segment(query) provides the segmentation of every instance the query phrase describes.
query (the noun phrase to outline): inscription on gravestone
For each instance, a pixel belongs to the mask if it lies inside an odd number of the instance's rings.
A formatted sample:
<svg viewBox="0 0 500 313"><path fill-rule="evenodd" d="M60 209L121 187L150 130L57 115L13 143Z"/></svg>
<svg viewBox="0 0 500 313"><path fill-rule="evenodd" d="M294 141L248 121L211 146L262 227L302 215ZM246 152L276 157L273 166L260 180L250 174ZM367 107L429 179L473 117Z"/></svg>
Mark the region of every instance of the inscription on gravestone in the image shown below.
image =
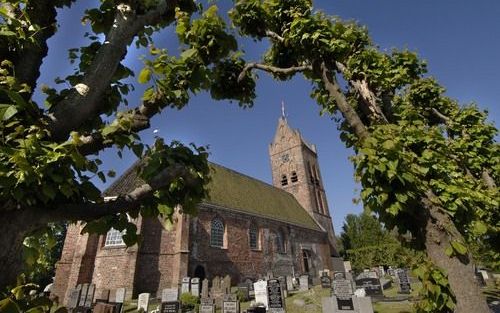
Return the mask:
<svg viewBox="0 0 500 313"><path fill-rule="evenodd" d="M223 313L239 313L239 303L235 294L226 294L225 296L224 294L223 305Z"/></svg>
<svg viewBox="0 0 500 313"><path fill-rule="evenodd" d="M161 313L178 313L180 308L180 303L177 301L173 301L175 302L162 302L161 305Z"/></svg>
<svg viewBox="0 0 500 313"><path fill-rule="evenodd" d="M271 279L267 281L268 306L269 313L270 312L285 312L285 301L283 297L282 289L280 281L276 279Z"/></svg>
<svg viewBox="0 0 500 313"><path fill-rule="evenodd" d="M124 288L117 288L115 294L115 302L118 303L123 303L125 299L126 291L126 289Z"/></svg>
<svg viewBox="0 0 500 313"><path fill-rule="evenodd" d="M365 291L367 296L383 296L383 293L381 284L376 272L364 272L357 276L357 277L355 281L357 289L358 288L363 288Z"/></svg>
<svg viewBox="0 0 500 313"><path fill-rule="evenodd" d="M347 279L334 279L332 286L332 291L336 299L336 305L339 310L354 310L354 305L352 297L353 293L353 290L351 281Z"/></svg>
<svg viewBox="0 0 500 313"><path fill-rule="evenodd" d="M214 300L209 298L202 298L201 301L199 309L199 313L214 313L215 311L215 309Z"/></svg>

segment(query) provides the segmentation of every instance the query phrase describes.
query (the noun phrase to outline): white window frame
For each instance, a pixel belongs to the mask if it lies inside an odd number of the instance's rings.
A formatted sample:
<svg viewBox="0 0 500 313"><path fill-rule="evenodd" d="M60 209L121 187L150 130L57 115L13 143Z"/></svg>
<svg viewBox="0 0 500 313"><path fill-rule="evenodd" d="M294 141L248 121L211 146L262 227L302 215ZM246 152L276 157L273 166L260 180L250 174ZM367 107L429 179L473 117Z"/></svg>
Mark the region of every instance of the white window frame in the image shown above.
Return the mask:
<svg viewBox="0 0 500 313"><path fill-rule="evenodd" d="M113 228L112 228L107 232L106 236L104 246L107 247L126 246L123 240L123 235L127 234L126 233L126 230L120 231Z"/></svg>

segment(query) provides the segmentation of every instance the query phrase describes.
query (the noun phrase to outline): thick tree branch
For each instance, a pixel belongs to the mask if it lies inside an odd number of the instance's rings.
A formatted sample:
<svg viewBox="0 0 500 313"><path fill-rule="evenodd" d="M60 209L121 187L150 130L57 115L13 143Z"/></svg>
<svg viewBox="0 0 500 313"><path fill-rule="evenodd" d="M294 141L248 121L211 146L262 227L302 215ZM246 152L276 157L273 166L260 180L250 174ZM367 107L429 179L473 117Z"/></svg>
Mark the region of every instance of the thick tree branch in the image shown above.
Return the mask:
<svg viewBox="0 0 500 313"><path fill-rule="evenodd" d="M370 88L366 80L351 80L349 81L357 92L361 100L360 102L364 112L366 115L375 120L380 120L387 123L388 121L385 115L380 107L377 103L377 98ZM337 61L335 63L338 70L345 75L347 68L341 63Z"/></svg>
<svg viewBox="0 0 500 313"><path fill-rule="evenodd" d="M16 54L16 60L13 60L15 67L17 80L21 83L25 83L31 87L32 93L36 87L36 82L40 74L40 68L43 58L48 54L48 49L47 40L54 35L56 28L56 18L57 14L54 1L50 0L40 0L38 1L29 1L26 7L26 12L33 24L38 26L41 29L35 33L30 40L26 40L22 48Z"/></svg>
<svg viewBox="0 0 500 313"><path fill-rule="evenodd" d="M61 102L56 105L54 110L51 115L52 122L50 129L53 137L57 140L65 140L71 130L75 130L83 123L87 120L91 119L100 114L100 100L119 64L124 57L126 53L127 48L131 43L136 34L144 28L144 26L158 23L166 14L170 20L173 20L176 1L163 1L153 10L149 11L143 15L137 16L128 5L119 5L113 25L108 33L104 42L83 78L81 82L75 86L69 95Z"/></svg>
<svg viewBox="0 0 500 313"><path fill-rule="evenodd" d="M265 32L268 37L278 41L280 42L284 42L284 38L276 33L272 31L268 30L265 31L267 32Z"/></svg>
<svg viewBox="0 0 500 313"><path fill-rule="evenodd" d="M153 196L153 192L172 183L176 179L182 176L186 188L193 188L200 183L183 164L174 164L164 169L148 183L143 184L127 194L121 194L116 197L106 199L103 203L73 203L60 205L55 209L48 212L46 223L65 220L80 220L87 221L94 220L101 217L119 213L123 213L138 209L143 201Z"/></svg>
<svg viewBox="0 0 500 313"><path fill-rule="evenodd" d="M254 69L258 69L275 74L281 74L288 75L313 69L310 65L306 65L286 68L281 68L273 66L263 64L259 63L255 63L247 63L238 77L238 82L240 82L244 79L248 72Z"/></svg>
<svg viewBox="0 0 500 313"><path fill-rule="evenodd" d="M340 88L336 80L334 75L327 67L325 63L322 62L319 75L324 83L326 88L330 95L335 101L339 110L345 118L347 122L361 142L368 138L369 134L365 126L356 111L350 106Z"/></svg>
<svg viewBox="0 0 500 313"><path fill-rule="evenodd" d="M449 119L449 118L437 110L438 109L432 108L431 110L433 114L441 120L444 124L448 124L450 120Z"/></svg>

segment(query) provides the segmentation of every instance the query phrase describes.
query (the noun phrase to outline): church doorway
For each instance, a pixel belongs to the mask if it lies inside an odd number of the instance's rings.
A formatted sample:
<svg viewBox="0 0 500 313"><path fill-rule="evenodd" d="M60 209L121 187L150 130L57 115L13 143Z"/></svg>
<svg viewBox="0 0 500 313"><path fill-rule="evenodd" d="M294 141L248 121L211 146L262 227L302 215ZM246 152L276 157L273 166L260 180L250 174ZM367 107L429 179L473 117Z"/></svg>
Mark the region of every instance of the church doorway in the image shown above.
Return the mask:
<svg viewBox="0 0 500 313"><path fill-rule="evenodd" d="M194 277L196 277L200 279L200 281L203 281L206 277L205 270L203 266L199 265L195 268L194 275Z"/></svg>
<svg viewBox="0 0 500 313"><path fill-rule="evenodd" d="M309 273L310 269L310 253L309 251L304 249L303 251L302 249L303 263L303 267L304 273Z"/></svg>

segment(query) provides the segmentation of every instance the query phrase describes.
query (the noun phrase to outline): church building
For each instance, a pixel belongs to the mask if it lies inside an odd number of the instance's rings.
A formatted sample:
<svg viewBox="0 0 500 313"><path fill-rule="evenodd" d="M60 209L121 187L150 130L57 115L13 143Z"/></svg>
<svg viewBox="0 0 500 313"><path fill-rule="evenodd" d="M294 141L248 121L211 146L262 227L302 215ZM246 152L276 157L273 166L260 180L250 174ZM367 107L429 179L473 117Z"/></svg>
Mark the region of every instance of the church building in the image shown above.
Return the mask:
<svg viewBox="0 0 500 313"><path fill-rule="evenodd" d="M97 295L101 291L126 287L128 299L144 292L161 295L161 290L179 285L183 277L211 278L230 274L233 284L256 280L270 275L279 276L308 274L313 280L318 278L319 272L325 269L333 270L334 257L338 256L332 222L320 172L316 147L306 142L298 130L291 129L284 115L279 118L275 137L269 147L273 184L269 184L216 164L210 163L212 181L208 185L209 197L199 205L197 216L175 213L176 222L171 230L165 230L158 219L140 217L134 221L143 238L141 245L126 247L119 231L111 229L106 235L81 234L82 223L69 225L61 258L57 264L53 293L62 303L67 303L69 290L79 284L94 283ZM130 168L107 189L105 194L117 196L128 192L142 183L137 176L137 163Z"/></svg>

